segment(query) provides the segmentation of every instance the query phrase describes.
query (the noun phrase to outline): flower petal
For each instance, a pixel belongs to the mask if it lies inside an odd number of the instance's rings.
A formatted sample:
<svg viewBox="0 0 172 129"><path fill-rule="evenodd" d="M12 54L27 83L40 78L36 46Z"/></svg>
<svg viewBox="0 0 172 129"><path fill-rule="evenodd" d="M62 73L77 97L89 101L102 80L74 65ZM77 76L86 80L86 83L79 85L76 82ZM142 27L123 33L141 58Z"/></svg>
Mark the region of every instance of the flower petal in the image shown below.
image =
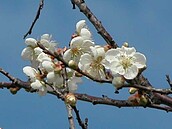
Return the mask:
<svg viewBox="0 0 172 129"><path fill-rule="evenodd" d="M58 74L57 74L54 72L49 72L47 75L47 81L48 83L52 83L56 86L61 86L62 85L64 80L63 77L62 77Z"/></svg>
<svg viewBox="0 0 172 129"><path fill-rule="evenodd" d="M53 71L54 69L54 63L50 61L43 61L42 63L42 67L45 68L46 71L49 72Z"/></svg>
<svg viewBox="0 0 172 129"><path fill-rule="evenodd" d="M72 54L71 49L69 49L66 51L65 52L63 56L63 59L67 62L69 62L72 58Z"/></svg>
<svg viewBox="0 0 172 129"><path fill-rule="evenodd" d="M121 75L124 75L125 73L125 71L123 67L119 62L120 61L113 61L112 63L111 61L110 68L111 72L112 70L112 74L116 74L117 73Z"/></svg>
<svg viewBox="0 0 172 129"><path fill-rule="evenodd" d="M92 61L92 59L91 55L90 55L87 53L86 53L82 55L80 59L79 65L78 65L81 70L86 70L85 67L86 66L90 65Z"/></svg>
<svg viewBox="0 0 172 129"><path fill-rule="evenodd" d="M40 89L43 85L40 81L36 79L35 81L31 83L31 87L34 89Z"/></svg>
<svg viewBox="0 0 172 129"><path fill-rule="evenodd" d="M21 54L21 57L25 60L33 60L33 49L31 47L28 47L24 48Z"/></svg>
<svg viewBox="0 0 172 129"><path fill-rule="evenodd" d="M27 38L25 41L25 42L28 46L35 47L37 46L37 41L33 38Z"/></svg>
<svg viewBox="0 0 172 129"><path fill-rule="evenodd" d="M121 47L120 52L127 55L128 56L133 56L135 54L136 50L134 47L129 48L129 47L122 46L122 49Z"/></svg>
<svg viewBox="0 0 172 129"><path fill-rule="evenodd" d="M118 49L112 49L108 50L105 54L105 59L111 63L112 62L117 60L117 58L115 57L119 56L120 52Z"/></svg>
<svg viewBox="0 0 172 129"><path fill-rule="evenodd" d="M84 40L82 45L81 48L83 52L89 52L90 50L90 46L94 46L94 42L93 42L90 40Z"/></svg>
<svg viewBox="0 0 172 129"><path fill-rule="evenodd" d="M46 61L51 61L51 59L48 55L43 52L39 54L37 58L37 61L41 62Z"/></svg>
<svg viewBox="0 0 172 129"><path fill-rule="evenodd" d="M132 67L127 68L125 75L124 73L124 78L128 79L131 80L129 79L134 79L138 74L138 68L134 65L130 66Z"/></svg>
<svg viewBox="0 0 172 129"><path fill-rule="evenodd" d="M136 52L133 57L134 57L134 66L135 64L138 68L142 68L146 66L146 57L142 54L138 52Z"/></svg>
<svg viewBox="0 0 172 129"><path fill-rule="evenodd" d="M86 26L86 21L84 20L80 20L78 23L77 21L76 28L77 33L80 33L81 29Z"/></svg>
<svg viewBox="0 0 172 129"><path fill-rule="evenodd" d="M73 77L68 80L69 91L71 92L75 92L77 89L77 83L81 83L82 82L81 78L77 77Z"/></svg>
<svg viewBox="0 0 172 129"><path fill-rule="evenodd" d="M47 81L48 83L52 83L55 82L56 78L56 76L54 72L49 72L47 75Z"/></svg>
<svg viewBox="0 0 172 129"><path fill-rule="evenodd" d="M122 87L120 86L123 86L125 81L123 77L121 75L117 74L115 74L113 80L112 79L112 84L118 89Z"/></svg>
<svg viewBox="0 0 172 129"><path fill-rule="evenodd" d="M83 42L83 38L80 36L73 38L70 43L70 47L71 49L76 48L80 48Z"/></svg>
<svg viewBox="0 0 172 129"><path fill-rule="evenodd" d="M90 40L92 36L91 32L87 29L86 28L82 28L80 34L81 37L85 40Z"/></svg>
<svg viewBox="0 0 172 129"><path fill-rule="evenodd" d="M44 39L48 41L50 41L52 37L53 36L48 34L44 34L41 36L41 40Z"/></svg>
<svg viewBox="0 0 172 129"><path fill-rule="evenodd" d="M25 66L23 69L23 71L26 75L32 79L35 79L36 77L36 73L37 73L35 69L29 66Z"/></svg>
<svg viewBox="0 0 172 129"><path fill-rule="evenodd" d="M34 52L36 56L37 56L44 51L40 48L38 47L36 47L35 49L34 47Z"/></svg>

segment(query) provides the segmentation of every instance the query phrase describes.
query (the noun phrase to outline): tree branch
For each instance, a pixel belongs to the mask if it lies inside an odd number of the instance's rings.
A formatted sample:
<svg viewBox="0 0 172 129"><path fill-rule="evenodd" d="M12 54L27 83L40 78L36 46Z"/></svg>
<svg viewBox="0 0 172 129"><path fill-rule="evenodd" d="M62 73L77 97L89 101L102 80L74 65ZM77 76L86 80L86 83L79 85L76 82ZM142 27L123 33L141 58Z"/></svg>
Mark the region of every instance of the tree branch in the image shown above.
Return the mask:
<svg viewBox="0 0 172 129"><path fill-rule="evenodd" d="M121 87L122 88L126 88L133 87L138 89L147 91L152 92L163 94L168 95L168 94L172 94L172 92L171 88L169 89L170 88L162 89L157 89L151 86L148 86L146 87L142 85L134 84L135 85L130 84L126 84Z"/></svg>
<svg viewBox="0 0 172 129"><path fill-rule="evenodd" d="M39 18L41 11L43 8L44 4L44 0L40 0L39 6L35 17L34 20L31 25L28 31L24 36L23 38L25 39L26 37L32 33L32 30L36 22Z"/></svg>
<svg viewBox="0 0 172 129"><path fill-rule="evenodd" d="M151 103L145 106L141 105L133 105L133 103L131 101L127 100L117 100L106 97L108 96L104 97L101 97L103 98L99 97L92 96L85 94L75 93L75 97L76 96L78 100L86 101L87 102L91 102L93 105L100 104L114 106L121 108L122 107L142 107L146 108L146 107L162 110L164 110L168 112L172 112L172 107L167 106L163 106L155 104L153 104Z"/></svg>
<svg viewBox="0 0 172 129"><path fill-rule="evenodd" d="M79 112L79 110L77 110L76 106L74 106L72 107L76 115L76 119L77 119L79 124L82 128L83 129L87 129L88 125L88 119L86 117L85 122L86 123L82 122Z"/></svg>
<svg viewBox="0 0 172 129"><path fill-rule="evenodd" d="M128 100L117 100L106 97L107 96L101 97L97 97L85 94L75 93L76 98L79 100L92 103L94 105L99 104L115 106L120 108L121 107L145 107L145 106L141 105L133 105L133 103ZM29 92L36 92L36 90L34 90L30 87L30 83L29 82L25 82L20 80L15 84L13 83L1 82L0 84L0 88L5 88L9 89L11 87L17 87L25 89ZM163 106L156 104L148 104L150 105L146 105L146 108L147 107L161 110L164 110L168 112L172 112L172 107L167 106ZM48 92L48 93L56 96L62 100L63 101L65 100L60 98L58 93L54 91L51 92Z"/></svg>

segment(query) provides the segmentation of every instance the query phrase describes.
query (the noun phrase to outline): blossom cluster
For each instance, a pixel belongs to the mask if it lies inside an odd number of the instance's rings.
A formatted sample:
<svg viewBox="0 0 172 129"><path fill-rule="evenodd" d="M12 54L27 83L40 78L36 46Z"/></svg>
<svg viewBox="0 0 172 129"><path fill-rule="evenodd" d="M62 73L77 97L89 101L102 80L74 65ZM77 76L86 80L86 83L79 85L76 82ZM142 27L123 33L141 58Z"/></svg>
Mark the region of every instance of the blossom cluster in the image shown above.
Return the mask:
<svg viewBox="0 0 172 129"><path fill-rule="evenodd" d="M23 72L29 77L29 81L31 82L31 87L36 90L37 90L40 95L44 95L49 91L63 90L66 89L70 91L70 92L74 92L77 88L77 83L79 83L81 82L81 78L75 76L75 72L68 68L64 68L62 64L63 63L59 61L53 57L49 55L44 53L42 49L38 47L37 42L41 43L46 49L52 52L55 52L56 50L55 45L56 47L56 45L55 41L52 40L52 36L48 34L43 34L40 40L37 40L33 38L27 38L25 42L27 46L28 47L24 48L21 54L22 58L31 62L31 66L26 66L23 68ZM67 78L67 82L64 83L64 79L65 81Z"/></svg>
<svg viewBox="0 0 172 129"><path fill-rule="evenodd" d="M68 63L70 68L66 68L64 63L49 55L44 53L42 49L38 47L37 42L41 43L47 50L57 54L56 43L52 40L52 36L48 34L41 35L40 41L32 38L27 38L25 42L27 46L22 52L21 55L23 59L30 60L32 66L27 66L23 68L24 73L28 76L31 83L31 88L38 90L40 95L44 95L47 91L52 90L68 90L73 93L77 88L77 83L81 83L81 76L77 76L77 71L73 70L71 66L75 66L87 75L92 77L98 80L110 80L114 84L116 88L120 88L124 84L126 80L130 80L135 78L139 73L142 69L146 67L146 57L142 54L136 51L135 47L129 47L126 42L122 47L116 48L107 47L98 45L96 45L92 38L92 35L86 24L86 20L80 20L76 25L76 29L75 34L73 34L68 48L62 51L59 56L60 56L64 59L65 63Z"/></svg>

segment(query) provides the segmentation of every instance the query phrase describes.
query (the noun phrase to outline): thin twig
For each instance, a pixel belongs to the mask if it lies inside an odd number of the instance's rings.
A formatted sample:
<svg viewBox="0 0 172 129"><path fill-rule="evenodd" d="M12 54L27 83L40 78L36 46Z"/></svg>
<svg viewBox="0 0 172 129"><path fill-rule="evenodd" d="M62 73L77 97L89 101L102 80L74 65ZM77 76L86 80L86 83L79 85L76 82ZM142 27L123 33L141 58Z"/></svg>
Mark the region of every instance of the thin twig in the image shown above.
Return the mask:
<svg viewBox="0 0 172 129"><path fill-rule="evenodd" d="M79 109L78 111L75 105L74 107L71 108L73 108L76 115L76 118L79 124L82 128L83 129L87 129L88 125L88 119L86 117L86 122L82 122L79 112Z"/></svg>
<svg viewBox="0 0 172 129"><path fill-rule="evenodd" d="M168 83L169 84L171 89L172 89L172 82L169 75L166 75L166 79Z"/></svg>
<svg viewBox="0 0 172 129"><path fill-rule="evenodd" d="M34 20L31 25L28 32L25 34L23 38L25 39L26 37L32 33L32 30L36 22L39 18L41 11L43 8L44 4L44 0L40 0L39 6L35 17Z"/></svg>
<svg viewBox="0 0 172 129"><path fill-rule="evenodd" d="M127 87L125 88L132 87L137 88L138 89L147 91L152 92L154 92L167 95L170 94L172 94L172 90L168 88L164 89L157 89L151 86L146 86L146 87L141 85L135 84L131 85L133 84L126 84L121 87L122 88L123 88Z"/></svg>

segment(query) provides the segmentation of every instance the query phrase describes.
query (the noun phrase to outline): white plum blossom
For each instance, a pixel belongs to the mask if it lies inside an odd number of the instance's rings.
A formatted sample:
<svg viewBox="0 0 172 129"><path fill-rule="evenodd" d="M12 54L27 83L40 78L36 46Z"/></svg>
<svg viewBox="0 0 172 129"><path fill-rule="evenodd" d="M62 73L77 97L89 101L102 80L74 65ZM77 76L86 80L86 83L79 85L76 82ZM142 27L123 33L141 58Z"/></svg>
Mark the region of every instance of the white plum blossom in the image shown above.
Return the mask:
<svg viewBox="0 0 172 129"><path fill-rule="evenodd" d="M103 47L98 46L92 47L91 45L90 50L91 48L91 52L90 54L86 53L81 56L80 60L79 65L78 65L81 70L85 72L98 79L105 79L105 69L103 65L103 60L105 56L105 52Z"/></svg>
<svg viewBox="0 0 172 129"><path fill-rule="evenodd" d="M121 75L124 76L125 79L133 79L138 75L139 71L139 69L146 67L146 57L142 54L138 52L135 51L137 50L133 47L130 48L123 46L121 48L113 49L108 50L105 55L105 60L108 61L104 64L106 68L109 68L113 74L117 74L116 73ZM108 62L109 64L106 63Z"/></svg>
<svg viewBox="0 0 172 129"><path fill-rule="evenodd" d="M40 49L37 45L37 41L33 38L27 38L25 41L25 42L27 46L28 47L24 48L21 54L22 58L26 60L30 60L31 62L35 60L36 60L36 59L40 52L41 54L42 50L43 49Z"/></svg>
<svg viewBox="0 0 172 129"><path fill-rule="evenodd" d="M37 43L38 41L36 39L32 38L27 38L25 41L25 42L27 46L28 47L24 48L21 54L22 58L26 60L30 60L32 64L32 66L36 68L38 65L37 58L39 55L40 54L43 52L41 48L38 47ZM56 51L55 50L56 43L53 41L51 39L52 36L48 34L43 34L41 37L41 39L39 41L45 48L52 52Z"/></svg>
<svg viewBox="0 0 172 129"><path fill-rule="evenodd" d="M42 78L41 77L39 71L38 71L35 69L29 66L27 66L23 68L23 72L29 77L31 83L31 87L36 90L38 90L38 93L41 95L45 95L47 91L46 85Z"/></svg>
<svg viewBox="0 0 172 129"><path fill-rule="evenodd" d="M56 42L52 40L52 35L47 34L43 34L41 37L40 42L42 45L50 51L53 52L55 51L55 46L56 48L57 44Z"/></svg>
<svg viewBox="0 0 172 129"><path fill-rule="evenodd" d="M77 22L76 27L76 32L78 36L80 36L85 40L91 40L92 35L91 34L91 33L88 29L86 23L86 21L84 20L79 20L81 21Z"/></svg>
<svg viewBox="0 0 172 129"><path fill-rule="evenodd" d="M64 78L60 72L52 71L53 72L49 72L47 75L47 83L52 84L52 85L54 88L55 89L61 89L66 87L64 82ZM77 83L81 83L82 81L80 77L76 77L74 76L74 72L72 70L68 69L67 70L67 78L68 76L67 84L69 92L75 92L77 89Z"/></svg>
<svg viewBox="0 0 172 129"><path fill-rule="evenodd" d="M51 84L55 89L58 88L64 88L64 80L63 76L58 72L52 71L48 73L47 76L47 83Z"/></svg>
<svg viewBox="0 0 172 129"><path fill-rule="evenodd" d="M77 76L75 71L65 67L63 63L54 57L45 53L44 52L39 46L38 43L39 43L44 46L47 50L53 53L55 52L59 53L58 49L56 52L56 43L52 40L52 36L48 34L43 34L40 39L37 40L33 38L28 38L25 40L26 48L24 48L21 54L22 58L31 62L31 66L27 66L23 68L23 72L29 77L30 85L31 87L37 91L40 95L44 95L48 92L47 91L66 90L70 92L75 92L77 89L77 84L82 82L81 81L81 77ZM73 37L70 43L70 47L66 52L64 48L61 53L62 54L65 61L73 62L72 66L76 64L76 68L82 54L91 52L90 46L94 46L94 42L91 39L91 33L88 29L85 23L85 19L76 24L76 33L77 33L75 37Z"/></svg>
<svg viewBox="0 0 172 129"><path fill-rule="evenodd" d="M80 77L78 77L72 76L74 77L69 78L67 82L68 83L68 87L70 92L75 92L77 89L77 83L81 83L82 81Z"/></svg>
<svg viewBox="0 0 172 129"><path fill-rule="evenodd" d="M73 38L70 43L70 49L69 49L64 53L63 57L65 61L70 62L68 61L72 60L77 63L78 63L81 55L85 53L89 53L90 51L90 46L93 46L94 44L95 43L90 40L85 40L80 36L77 37Z"/></svg>

